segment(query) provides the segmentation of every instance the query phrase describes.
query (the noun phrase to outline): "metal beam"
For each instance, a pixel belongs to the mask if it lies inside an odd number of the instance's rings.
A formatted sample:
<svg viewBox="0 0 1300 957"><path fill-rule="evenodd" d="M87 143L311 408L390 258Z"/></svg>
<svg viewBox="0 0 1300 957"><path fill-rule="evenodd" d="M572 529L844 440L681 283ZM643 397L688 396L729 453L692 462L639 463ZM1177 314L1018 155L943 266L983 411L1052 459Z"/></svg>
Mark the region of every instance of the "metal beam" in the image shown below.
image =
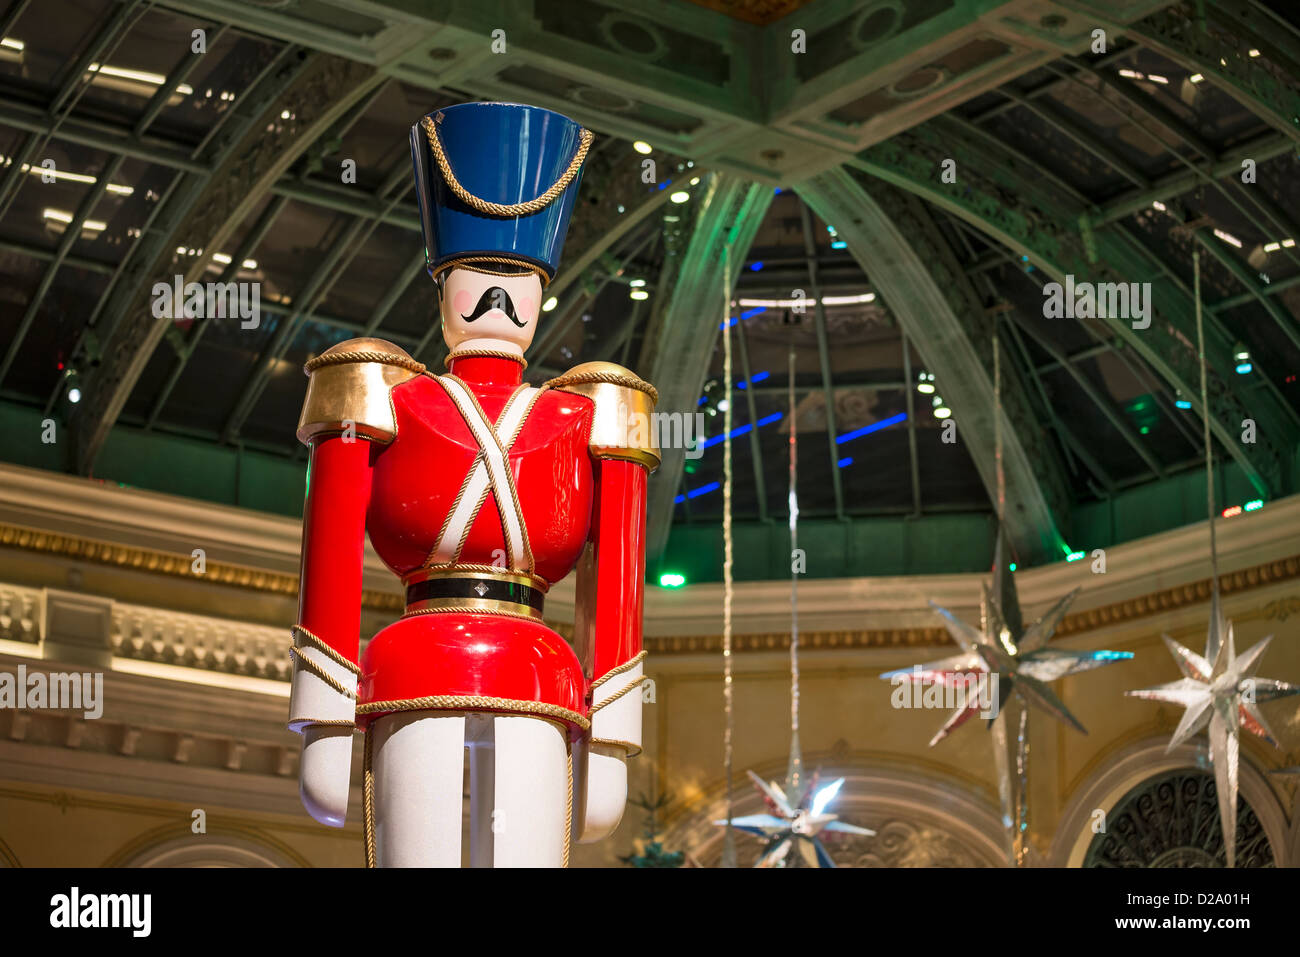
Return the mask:
<svg viewBox="0 0 1300 957"><path fill-rule="evenodd" d="M710 174L708 182L695 192L693 203L698 204L693 231L674 276L660 279L660 292L648 331L640 373L660 389L659 411L694 413L709 367L723 318L723 309L749 248L774 195L771 187L747 183L729 174ZM646 551L653 556L661 554L666 543L684 463L684 449L662 449L662 464L650 481ZM723 275L723 250L730 247L730 276Z"/></svg>
<svg viewBox="0 0 1300 957"><path fill-rule="evenodd" d="M85 401L78 404L72 418L77 470L88 474L110 430L171 320L154 316L150 304L154 283L177 273L186 281L199 281L212 258L298 156L318 135L384 78L367 66L317 54L301 55L287 48L278 55L274 70L239 100L237 126L228 126L210 166L216 171L209 177L191 177L179 187L118 284L106 309L113 325L104 344L103 361L87 383ZM205 249L205 255L177 263L175 249L181 245ZM279 121L280 114L291 105L297 116L291 124Z"/></svg>
<svg viewBox="0 0 1300 957"><path fill-rule="evenodd" d="M71 221L66 227L57 251L30 298L29 303L0 365L0 384L4 380L21 350L25 338L37 314L45 304L45 297L57 274L75 242L79 239L87 220L106 191L111 180L122 166L123 157L119 156L110 159L94 184L89 188Z"/></svg>
<svg viewBox="0 0 1300 957"><path fill-rule="evenodd" d="M226 441L235 442L244 423L253 410L268 382L272 366L289 350L302 323L312 318L315 310L352 261L360 252L378 224L378 220L354 219L343 231L313 272L305 287L294 296L294 311L286 320L280 323L272 340L248 378L234 409L222 431ZM393 193L387 205L395 205L412 186L408 165L402 160L390 174L380 190L381 194Z"/></svg>
<svg viewBox="0 0 1300 957"><path fill-rule="evenodd" d="M1090 209L1018 152L989 138L976 139L960 126L941 116L860 154L852 162L855 177L865 175L899 186L962 219L1016 253L1025 255L1051 280L1063 283L1067 275L1091 281L1151 280L1155 315L1149 326L1136 329L1127 318L1110 316L1099 319L1112 334L1134 349L1171 387L1190 396L1200 391L1192 385L1199 379L1193 304L1185 288L1169 280L1149 251L1106 229L1085 234L1071 227ZM1229 342L1207 342L1211 382L1211 428L1265 498L1291 489L1291 458L1298 435L1275 396L1252 396L1248 410L1239 391L1227 384L1234 376ZM941 184L936 172L945 158L957 159L959 184ZM1240 422L1249 416L1261 426L1256 444L1239 443Z"/></svg>
<svg viewBox="0 0 1300 957"><path fill-rule="evenodd" d="M869 276L908 337L915 343L957 416L970 454L993 501L998 500L994 449L995 407L991 369L991 326L954 258L916 201L876 183L870 191L843 169L821 174L796 188L821 219L832 225ZM1052 453L1041 441L1015 380L1008 376L1002 403L1003 458L1008 500L1018 503L1006 516L1006 531L1022 561L1059 559L1066 545L1061 529L1068 519L1069 495Z"/></svg>
<svg viewBox="0 0 1300 957"><path fill-rule="evenodd" d="M801 202L800 209L806 269L814 302L815 330L826 412L827 427L826 432L830 463L830 471L837 518L844 519L844 504L836 441L838 433L835 414L835 398L830 363L826 316L821 294L811 220L807 203Z"/></svg>
<svg viewBox="0 0 1300 957"><path fill-rule="evenodd" d="M913 507L912 513L913 517L920 517L922 510L922 504L917 447L914 389L910 352L911 348L906 332L900 332L904 378L903 385L908 423L908 431L910 478Z"/></svg>
<svg viewBox="0 0 1300 957"><path fill-rule="evenodd" d="M762 450L756 424L758 419L744 323L737 323L736 342L741 369L745 384L745 397L750 424L749 439L752 466L760 521L768 521Z"/></svg>
<svg viewBox="0 0 1300 957"><path fill-rule="evenodd" d="M261 242L289 201L283 198L274 198L268 205L252 228L248 236L244 237L228 265L218 280L224 284L234 278L245 259L252 257ZM216 320L212 317L206 317L193 323L187 339L181 349L177 361L157 397L145 424L146 431L152 429L206 330Z"/></svg>

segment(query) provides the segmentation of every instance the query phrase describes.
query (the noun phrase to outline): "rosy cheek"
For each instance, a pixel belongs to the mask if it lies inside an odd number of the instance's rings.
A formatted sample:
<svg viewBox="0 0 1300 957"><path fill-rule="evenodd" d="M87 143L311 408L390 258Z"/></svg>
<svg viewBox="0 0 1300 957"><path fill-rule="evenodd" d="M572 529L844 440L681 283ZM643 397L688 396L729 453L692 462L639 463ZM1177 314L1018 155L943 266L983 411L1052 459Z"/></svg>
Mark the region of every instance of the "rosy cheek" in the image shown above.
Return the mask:
<svg viewBox="0 0 1300 957"><path fill-rule="evenodd" d="M523 297L518 300L517 307L517 314L528 319L535 318L537 310L536 302L530 298Z"/></svg>
<svg viewBox="0 0 1300 957"><path fill-rule="evenodd" d="M461 289L454 296L452 302L453 309L462 316L470 313L474 301L471 293L467 290Z"/></svg>

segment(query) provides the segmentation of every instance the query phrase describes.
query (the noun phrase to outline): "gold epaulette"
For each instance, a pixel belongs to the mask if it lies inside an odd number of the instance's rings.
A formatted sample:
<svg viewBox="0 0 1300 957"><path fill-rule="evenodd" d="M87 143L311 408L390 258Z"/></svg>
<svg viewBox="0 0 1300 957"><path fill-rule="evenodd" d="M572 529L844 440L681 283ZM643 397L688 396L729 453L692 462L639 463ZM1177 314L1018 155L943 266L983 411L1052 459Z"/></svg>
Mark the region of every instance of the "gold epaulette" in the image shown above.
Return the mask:
<svg viewBox="0 0 1300 957"><path fill-rule="evenodd" d="M308 388L297 430L297 437L304 445L322 434L346 434L350 427L357 437L386 444L395 438L397 427L391 397L393 387L423 372L425 367L396 345L378 338L357 338L334 345L305 364L304 371L309 377Z"/></svg>
<svg viewBox="0 0 1300 957"><path fill-rule="evenodd" d="M580 364L568 372L547 382L545 386L589 397L595 405L590 444L591 453L597 458L622 459L637 462L652 472L661 463L654 418L654 410L658 400L657 389L625 368L610 362L597 361Z"/></svg>

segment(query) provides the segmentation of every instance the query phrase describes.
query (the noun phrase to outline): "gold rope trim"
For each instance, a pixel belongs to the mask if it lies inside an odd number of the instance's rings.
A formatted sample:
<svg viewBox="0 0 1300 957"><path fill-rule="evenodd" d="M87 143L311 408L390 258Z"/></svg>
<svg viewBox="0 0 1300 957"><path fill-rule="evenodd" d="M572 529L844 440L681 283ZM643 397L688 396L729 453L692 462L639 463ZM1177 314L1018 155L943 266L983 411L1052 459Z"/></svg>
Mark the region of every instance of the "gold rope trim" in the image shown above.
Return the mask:
<svg viewBox="0 0 1300 957"><path fill-rule="evenodd" d="M573 773L572 744L566 736L565 740L566 746L566 765L567 793L562 868L569 868L572 830L573 804Z"/></svg>
<svg viewBox="0 0 1300 957"><path fill-rule="evenodd" d="M303 372L309 375L318 368L330 365L348 363L375 362L396 366L417 373L423 373L427 367L413 358L393 353L365 350L347 350L338 352L326 352L307 361L303 367Z"/></svg>
<svg viewBox="0 0 1300 957"><path fill-rule="evenodd" d="M360 678L361 670L358 665L350 661L337 651L328 645L320 638L298 623L290 627L291 635L300 635L334 661Z"/></svg>
<svg viewBox="0 0 1300 957"><path fill-rule="evenodd" d="M321 667L301 653L297 647L290 647L289 651L291 658L295 659L303 668L316 676L339 693L352 700L357 701L357 694L349 689L326 672Z"/></svg>
<svg viewBox="0 0 1300 957"><path fill-rule="evenodd" d="M515 618L539 624L545 624L541 615L532 615L502 610L437 607L415 609L406 611L400 618L409 618L421 615L438 614L453 614L485 615Z"/></svg>
<svg viewBox="0 0 1300 957"><path fill-rule="evenodd" d="M372 764L373 740L373 727L368 727L365 732L363 772L363 821L366 867L373 868L377 867L376 858L374 811L374 780Z"/></svg>
<svg viewBox="0 0 1300 957"><path fill-rule="evenodd" d="M455 196L463 203L478 212L488 215L503 217L512 217L539 212L551 203L568 187L580 170L593 140L592 132L584 128L580 129L580 144L567 168L549 189L532 200L513 204L499 204L486 201L468 192L457 179L444 152L434 121L425 115L422 124L440 172Z"/></svg>
<svg viewBox="0 0 1300 957"><path fill-rule="evenodd" d="M640 391L650 396L656 405L659 400L659 394L653 385L631 374L593 371L589 372L568 373L544 382L543 388L561 388L571 385L602 383L618 385Z"/></svg>
<svg viewBox="0 0 1300 957"><path fill-rule="evenodd" d="M550 284L551 278L544 268L536 264L517 258L475 255L468 255L448 260L435 267L432 273L433 279L438 279L442 273L452 268L463 268L480 273L507 278L515 278L532 273L538 276L544 288ZM485 262L515 266L523 271L506 272L488 269L474 264Z"/></svg>
<svg viewBox="0 0 1300 957"><path fill-rule="evenodd" d="M590 721L579 713L559 706L541 702L472 695L437 695L417 698L368 702L357 707L357 714L371 714L415 710L450 710L469 709L513 713L535 714L558 718L576 725L584 731L590 729Z"/></svg>
<svg viewBox="0 0 1300 957"><path fill-rule="evenodd" d="M589 744L600 744L608 746L621 747L627 751L624 759L630 759L641 754L643 750L642 747L631 742L617 739L608 739L592 737L588 739Z"/></svg>
<svg viewBox="0 0 1300 957"><path fill-rule="evenodd" d="M420 570L439 570L477 572L491 573L501 575L525 576L534 579L543 591L548 591L551 583L535 574L516 570L512 571L497 565L473 563L453 562L423 565Z"/></svg>
<svg viewBox="0 0 1300 957"><path fill-rule="evenodd" d="M445 368L450 369L452 363L455 359L479 357L498 358L514 361L521 364L524 371L528 368L528 361L521 355L502 350L478 349L467 349L451 352L443 359Z"/></svg>
<svg viewBox="0 0 1300 957"><path fill-rule="evenodd" d="M591 683L590 688L593 691L609 680L609 679L632 669L647 657L648 651L642 650L640 653L623 664L612 669L603 676Z"/></svg>
<svg viewBox="0 0 1300 957"><path fill-rule="evenodd" d="M606 699L590 707L589 712L594 715L598 711L612 703L640 686L644 683L649 680L648 676L643 676L632 682L631 682L618 692Z"/></svg>

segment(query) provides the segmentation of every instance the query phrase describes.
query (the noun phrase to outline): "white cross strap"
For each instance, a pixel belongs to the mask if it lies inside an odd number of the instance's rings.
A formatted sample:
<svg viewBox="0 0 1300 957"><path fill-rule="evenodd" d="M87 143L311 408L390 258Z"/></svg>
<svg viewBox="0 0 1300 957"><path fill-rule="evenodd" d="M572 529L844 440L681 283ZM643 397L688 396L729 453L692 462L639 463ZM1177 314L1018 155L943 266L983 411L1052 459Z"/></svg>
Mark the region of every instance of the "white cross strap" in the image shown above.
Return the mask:
<svg viewBox="0 0 1300 957"><path fill-rule="evenodd" d="M469 531L485 501L488 491L492 491L502 523L509 569L533 571L533 560L523 517L507 456L542 390L525 385L513 392L494 427L469 388L454 375L436 377L463 417L478 445L479 451L440 533L437 544L429 556L429 564L445 564L457 562Z"/></svg>

